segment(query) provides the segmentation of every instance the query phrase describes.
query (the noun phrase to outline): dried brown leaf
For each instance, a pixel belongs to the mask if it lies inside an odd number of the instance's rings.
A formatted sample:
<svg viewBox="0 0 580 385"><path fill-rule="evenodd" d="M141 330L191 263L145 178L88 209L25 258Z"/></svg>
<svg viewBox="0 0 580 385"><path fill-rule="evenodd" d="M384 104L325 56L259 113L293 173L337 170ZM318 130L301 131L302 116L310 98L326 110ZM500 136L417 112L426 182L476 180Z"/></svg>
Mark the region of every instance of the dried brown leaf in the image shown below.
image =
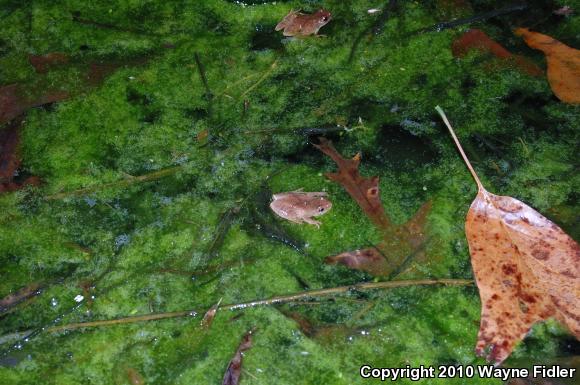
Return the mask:
<svg viewBox="0 0 580 385"><path fill-rule="evenodd" d="M242 361L243 357L243 353L247 350L252 347L252 336L253 330L251 330L244 335L238 348L236 352L230 362L223 378L222 385L239 385L239 381L241 373Z"/></svg>
<svg viewBox="0 0 580 385"><path fill-rule="evenodd" d="M543 72L539 67L529 60L522 56L513 54L501 45L492 39L484 32L478 29L470 29L458 38L452 44L452 52L455 57L460 57L465 56L470 50L477 50L484 53L490 53L496 57L508 63L512 62L516 67L532 76L540 76Z"/></svg>
<svg viewBox="0 0 580 385"><path fill-rule="evenodd" d="M580 50L574 49L547 35L531 31L526 28L519 28L515 30L515 34L523 37L527 45L535 49L543 51L546 56L547 64L547 77L551 88L555 95L563 102L574 104L580 104Z"/></svg>
<svg viewBox="0 0 580 385"><path fill-rule="evenodd" d="M314 146L332 159L338 165L338 172L324 174L330 179L342 185L344 188L374 224L380 228L387 228L391 225L390 221L385 212L380 199L379 188L379 178L376 176L369 178L365 178L360 175L358 169L361 159L359 154L355 155L352 159L344 159L333 146L331 141L321 137L319 138L320 144Z"/></svg>
<svg viewBox="0 0 580 385"><path fill-rule="evenodd" d="M384 276L389 274L392 270L392 264L388 263L386 259L376 247L370 247L372 248L359 249L352 251L348 251L334 256L330 256L325 259L325 263L330 264L341 264L351 269L364 271L376 276Z"/></svg>
<svg viewBox="0 0 580 385"><path fill-rule="evenodd" d="M512 197L495 195L485 190L463 151L443 111L437 107L478 186L478 193L469 210L465 226L473 268L480 294L482 307L480 328L476 348L477 353L498 364L510 355L516 343L523 339L534 323L553 317L565 324L576 337L580 339L580 309L577 302L580 297L580 246L555 224L527 205Z"/></svg>
<svg viewBox="0 0 580 385"><path fill-rule="evenodd" d="M201 326L206 329L210 328L214 318L216 314L222 299L220 299L217 303L210 308L205 314L201 322Z"/></svg>
<svg viewBox="0 0 580 385"><path fill-rule="evenodd" d="M580 246L556 225L533 209L515 198L495 195L481 187L468 213L466 221L466 232L473 266L482 302L481 325L476 350L481 355L490 347L488 359L499 363L509 356L515 344L523 338L535 322L554 317L567 325L576 336L580 336L580 308L576 305L580 294Z"/></svg>

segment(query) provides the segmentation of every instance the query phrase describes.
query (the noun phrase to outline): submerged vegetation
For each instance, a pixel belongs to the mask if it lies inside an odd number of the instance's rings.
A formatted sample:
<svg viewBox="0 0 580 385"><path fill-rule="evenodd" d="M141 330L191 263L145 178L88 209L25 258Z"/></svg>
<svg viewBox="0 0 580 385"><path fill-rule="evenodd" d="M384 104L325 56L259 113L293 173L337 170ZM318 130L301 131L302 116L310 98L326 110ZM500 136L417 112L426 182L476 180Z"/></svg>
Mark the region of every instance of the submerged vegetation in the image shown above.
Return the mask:
<svg viewBox="0 0 580 385"><path fill-rule="evenodd" d="M484 363L473 354L481 314L477 288L464 282L473 278L463 223L476 189L433 106L443 106L483 183L496 193L518 198L544 214L576 240L580 239L578 155L580 108L556 99L545 76L529 74L516 60L475 49L455 56L451 46L475 26L510 52L545 70L545 58L512 32L517 27L536 29L572 47L579 47L580 16L554 14L566 1L528 2L527 7L438 30L438 23L485 14L504 7L501 1L224 1L126 1L108 2L4 1L0 9L0 138L18 138L17 145L3 146L0 193L0 384L220 383L243 337L252 329L251 348L244 353L241 384L297 384L336 384L370 383L357 374L364 363L379 367ZM330 139L345 158L361 153L360 174L365 177L378 176L379 199L394 227L406 224L426 201L432 205L425 219L422 251L401 266L400 249L387 275L376 275L324 263L328 256L382 243L384 235L340 186L323 175L337 170L333 161L315 148L321 136ZM578 342L555 320L537 325L506 362L507 366L556 363L578 353ZM334 206L321 220L321 228L282 221L268 210L271 193L299 190L327 192ZM319 30L323 37L287 39L273 28L293 8L311 12L323 7L332 13L332 21ZM218 310L209 328L200 324L204 313L218 302L231 305L314 290L362 284L377 283L378 290L338 290L331 296L301 296L294 301ZM68 330L65 325L142 316L143 321ZM422 280L457 279L458 285L421 285ZM415 281L419 284L390 288L390 279ZM183 316L153 320L151 314L181 312ZM441 384L461 384L465 380L441 380ZM387 262L391 245L380 250ZM500 384L501 380L489 379L478 383Z"/></svg>

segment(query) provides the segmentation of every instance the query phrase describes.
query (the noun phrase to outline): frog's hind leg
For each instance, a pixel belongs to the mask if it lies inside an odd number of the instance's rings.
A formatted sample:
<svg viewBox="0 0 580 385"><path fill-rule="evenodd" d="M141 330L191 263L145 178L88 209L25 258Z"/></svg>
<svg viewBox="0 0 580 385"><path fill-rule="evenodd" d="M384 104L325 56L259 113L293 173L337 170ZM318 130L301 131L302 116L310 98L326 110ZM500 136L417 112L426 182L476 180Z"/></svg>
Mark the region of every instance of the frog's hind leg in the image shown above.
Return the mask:
<svg viewBox="0 0 580 385"><path fill-rule="evenodd" d="M304 222L309 223L307 224L317 225L315 226L319 229L321 224L322 223L311 218L303 218Z"/></svg>

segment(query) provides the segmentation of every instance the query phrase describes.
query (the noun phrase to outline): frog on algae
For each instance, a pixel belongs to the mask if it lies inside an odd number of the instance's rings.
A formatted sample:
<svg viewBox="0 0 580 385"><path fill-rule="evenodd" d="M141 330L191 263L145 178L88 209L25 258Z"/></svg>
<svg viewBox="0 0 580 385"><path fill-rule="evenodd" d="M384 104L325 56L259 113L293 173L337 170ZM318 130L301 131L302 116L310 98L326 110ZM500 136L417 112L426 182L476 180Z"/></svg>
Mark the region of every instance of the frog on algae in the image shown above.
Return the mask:
<svg viewBox="0 0 580 385"><path fill-rule="evenodd" d="M322 174L332 170L332 162L311 146L308 135L327 135L342 154L362 153L362 174L380 176L380 198L394 223L403 224L428 200L434 202L426 223L425 259L412 261L396 279L473 278L462 224L475 189L432 107L438 103L452 117L462 141L486 185L533 205L578 240L577 195L580 180L574 144L578 142L578 108L556 101L544 77L534 77L479 51L455 59L450 46L470 25L436 31L423 29L440 22L480 14L503 7L500 1L462 1L398 2L387 14L367 12L378 5L372 1L238 2L221 0L170 2L143 2L5 2L0 11L0 77L3 86L17 84L31 100L48 89L66 93L68 100L29 110L18 132L22 176L37 175L42 184L0 194L0 296L16 295L2 308L0 384L219 383L244 334L255 326L252 348L244 353L242 384L261 384L274 377L279 384L311 383L348 384L367 383L358 374L362 363L380 367L483 363L473 353L479 322L479 299L474 287L411 286L383 291L351 291L333 298L217 312L210 329L200 328L200 315L114 325L57 332L41 331L54 325L189 310L202 312L221 300L225 304L374 280L370 274L324 264L326 256L379 242L382 236L338 185L326 181ZM552 14L564 1L530 2L525 9L479 22L477 27L510 50L544 66L543 57L511 34L514 27L531 26L576 48L580 17ZM327 191L333 203L320 228L277 221L268 210L262 187L274 191ZM556 322L538 324L505 363L513 366L570 361L578 344ZM310 14L321 8L331 11L333 21L324 26L325 38L285 39L273 28L293 8ZM68 57L37 74L29 57L58 53ZM500 384L499 379L480 379L480 384ZM459 378L432 383L464 383Z"/></svg>

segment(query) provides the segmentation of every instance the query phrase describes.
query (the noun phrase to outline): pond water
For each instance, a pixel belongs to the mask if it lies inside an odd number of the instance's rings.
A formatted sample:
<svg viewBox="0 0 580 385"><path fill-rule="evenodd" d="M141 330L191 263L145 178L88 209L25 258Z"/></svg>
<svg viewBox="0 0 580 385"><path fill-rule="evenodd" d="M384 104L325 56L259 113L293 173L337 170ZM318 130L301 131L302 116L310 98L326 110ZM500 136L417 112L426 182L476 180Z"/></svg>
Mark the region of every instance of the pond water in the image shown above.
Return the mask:
<svg viewBox="0 0 580 385"><path fill-rule="evenodd" d="M533 1L511 7L500 1L437 0L427 1L122 1L38 1L2 1L0 15L0 384L220 384L245 334L252 330L251 344L243 353L240 384L361 384L382 382L359 376L361 365L383 368L487 364L474 353L480 322L481 303L473 272L463 223L478 190L434 106L444 109L482 182L490 191L522 200L554 222L575 240L580 240L578 149L580 130L580 109L556 98L546 78L544 54L527 46L512 30L521 26L547 34L572 47L580 47L580 6L561 1ZM501 366L526 369L536 364L580 367L578 342L563 324L551 319L537 323ZM333 17L315 36L287 37L273 29L292 8L310 14L324 7ZM330 139L338 155L359 160L360 179L339 183L327 174L341 172L334 160L315 146L326 143ZM367 267L353 268L327 258L364 249L373 259ZM288 222L269 208L273 193L295 192L286 204ZM496 46L480 39L469 45L460 39L476 28L510 54L498 55ZM317 198L305 197L301 192L322 192L333 207L320 214ZM465 378L424 380L430 384L464 384ZM501 378L473 378L477 384L502 384ZM377 185L354 196L347 186L356 189L369 183ZM219 302L214 319L203 315ZM558 378L555 383L572 384L575 380ZM319 226L301 222L304 218L321 222ZM445 286L428 280L447 279Z"/></svg>

